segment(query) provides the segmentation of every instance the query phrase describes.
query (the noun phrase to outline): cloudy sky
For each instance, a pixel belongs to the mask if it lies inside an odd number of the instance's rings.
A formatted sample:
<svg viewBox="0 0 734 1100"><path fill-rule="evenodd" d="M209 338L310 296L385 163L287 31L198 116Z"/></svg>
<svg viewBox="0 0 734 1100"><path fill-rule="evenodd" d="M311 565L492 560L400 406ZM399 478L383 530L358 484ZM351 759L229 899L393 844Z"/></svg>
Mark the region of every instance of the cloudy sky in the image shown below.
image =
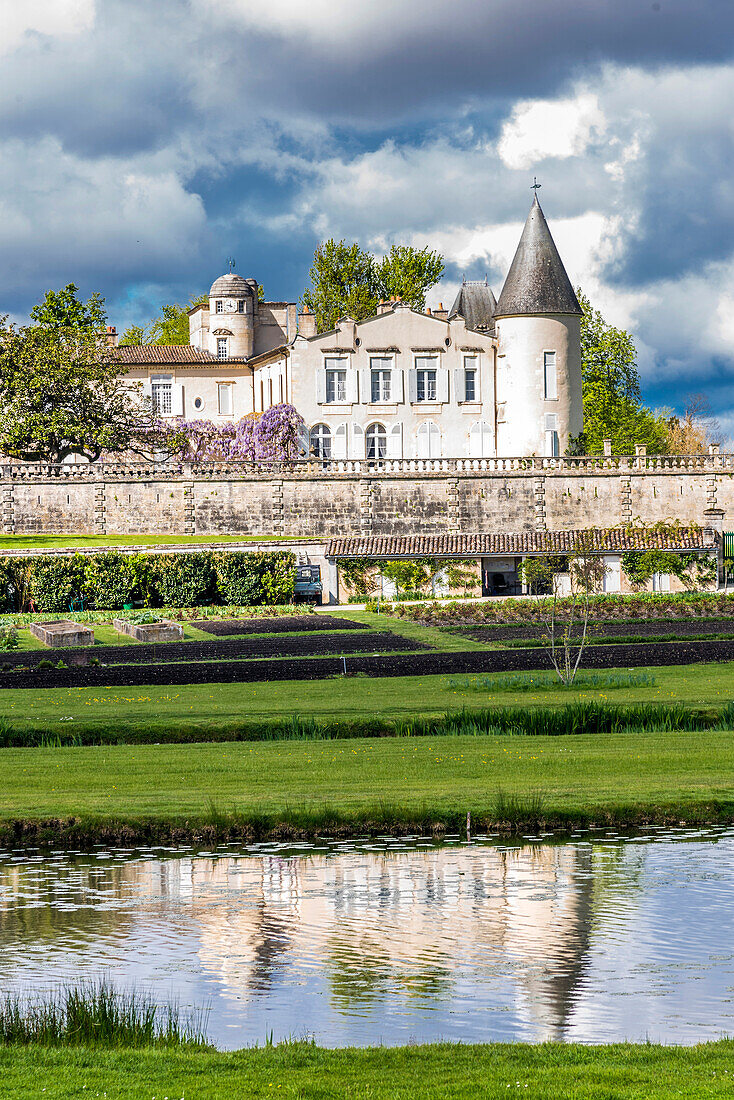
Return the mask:
<svg viewBox="0 0 734 1100"><path fill-rule="evenodd" d="M531 200L534 174L542 184L541 201L570 275L614 323L629 328L636 337L647 400L681 407L690 392L707 392L730 436L734 434L734 5L728 0L266 0L0 0L0 310L20 321L45 290L74 280L85 294L101 291L117 329L148 320L163 303L206 291L232 254L242 275L258 277L270 298L296 299L303 290L314 245L327 235L355 239L377 251L396 241L440 248L448 270L432 299L450 302L461 279L487 276L498 294Z"/></svg>

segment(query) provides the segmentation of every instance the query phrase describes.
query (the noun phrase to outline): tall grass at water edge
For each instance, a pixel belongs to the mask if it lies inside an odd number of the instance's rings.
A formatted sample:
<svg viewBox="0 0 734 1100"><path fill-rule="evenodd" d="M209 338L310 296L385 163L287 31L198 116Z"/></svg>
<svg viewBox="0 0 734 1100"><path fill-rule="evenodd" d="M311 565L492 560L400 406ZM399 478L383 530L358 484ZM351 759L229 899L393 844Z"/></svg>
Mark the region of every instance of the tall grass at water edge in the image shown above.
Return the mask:
<svg viewBox="0 0 734 1100"><path fill-rule="evenodd" d="M39 1044L49 1046L81 1045L102 1047L187 1046L206 1046L205 1015L197 1011L185 1017L175 1003L159 1005L148 995L134 990L120 991L103 979L98 981L72 985L53 990L44 996L27 996L11 993L0 996L0 1044Z"/></svg>
<svg viewBox="0 0 734 1100"><path fill-rule="evenodd" d="M234 725L228 728L178 730L144 729L125 732L92 730L80 732L21 729L5 718L0 718L0 748L19 747L52 749L90 745L165 743L180 743L337 740L354 738L513 735L559 736L565 735L720 730L734 730L734 701L721 706L696 709L680 704L645 703L617 704L587 700L580 700L557 706L502 706L448 711L439 716L423 716L389 719L359 719L340 721L319 721L313 717L293 715L283 720Z"/></svg>

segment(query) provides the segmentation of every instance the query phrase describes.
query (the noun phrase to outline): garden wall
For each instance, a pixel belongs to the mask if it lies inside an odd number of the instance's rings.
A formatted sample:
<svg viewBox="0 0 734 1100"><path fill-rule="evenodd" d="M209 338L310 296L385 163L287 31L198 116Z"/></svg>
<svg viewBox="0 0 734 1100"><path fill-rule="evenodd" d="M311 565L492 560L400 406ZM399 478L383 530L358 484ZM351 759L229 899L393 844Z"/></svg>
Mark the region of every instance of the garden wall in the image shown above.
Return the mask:
<svg viewBox="0 0 734 1100"><path fill-rule="evenodd" d="M267 538L273 535L323 537L338 535L547 530L616 526L639 517L646 522L673 518L718 529L734 529L734 454L658 458L637 457L577 459L394 460L382 462L293 463L266 467L241 464L77 464L73 465L7 464L0 467L3 530L7 533L90 533L242 534Z"/></svg>

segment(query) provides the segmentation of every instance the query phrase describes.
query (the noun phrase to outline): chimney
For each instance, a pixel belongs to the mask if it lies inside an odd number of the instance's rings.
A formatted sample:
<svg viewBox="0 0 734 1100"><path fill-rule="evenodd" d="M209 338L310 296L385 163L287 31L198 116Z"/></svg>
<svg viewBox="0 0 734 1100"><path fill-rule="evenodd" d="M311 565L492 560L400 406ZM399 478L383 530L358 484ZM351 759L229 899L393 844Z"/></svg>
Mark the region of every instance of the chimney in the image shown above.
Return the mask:
<svg viewBox="0 0 734 1100"><path fill-rule="evenodd" d="M297 330L298 334L306 338L312 337L317 335L316 319L315 314L306 308L298 314L298 321Z"/></svg>
<svg viewBox="0 0 734 1100"><path fill-rule="evenodd" d="M431 316L432 312L431 307L429 306L427 307L426 308L426 314L430 316Z"/></svg>
<svg viewBox="0 0 734 1100"><path fill-rule="evenodd" d="M388 301L384 300L380 300L378 304L377 310L377 314L379 315L390 311L392 307L392 298Z"/></svg>
<svg viewBox="0 0 734 1100"><path fill-rule="evenodd" d="M106 336L109 347L118 347L118 337L115 326L107 326L106 331Z"/></svg>

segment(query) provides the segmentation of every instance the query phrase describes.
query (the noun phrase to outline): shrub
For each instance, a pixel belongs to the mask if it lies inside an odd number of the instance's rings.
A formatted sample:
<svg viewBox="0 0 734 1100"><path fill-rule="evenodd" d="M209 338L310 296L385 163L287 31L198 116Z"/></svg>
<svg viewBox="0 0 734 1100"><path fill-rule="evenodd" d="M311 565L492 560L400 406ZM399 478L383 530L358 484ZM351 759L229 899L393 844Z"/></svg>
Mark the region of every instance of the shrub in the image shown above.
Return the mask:
<svg viewBox="0 0 734 1100"><path fill-rule="evenodd" d="M233 551L214 554L214 566L218 593L222 602L244 606L259 604L276 604L285 603L292 599L296 575L295 556L289 552L272 552L248 553Z"/></svg>
<svg viewBox="0 0 734 1100"><path fill-rule="evenodd" d="M160 605L175 607L186 607L195 606L211 598L214 593L215 580L212 553L207 551L188 553L153 555L149 557L152 601Z"/></svg>
<svg viewBox="0 0 734 1100"><path fill-rule="evenodd" d="M17 631L14 626L4 626L0 628L0 649L5 650L12 650L18 648L19 642Z"/></svg>
<svg viewBox="0 0 734 1100"><path fill-rule="evenodd" d="M85 562L84 578L85 588L89 596L94 602L96 607L115 610L132 601L138 588L135 570L132 565L132 558L117 551L111 551L92 555Z"/></svg>
<svg viewBox="0 0 734 1100"><path fill-rule="evenodd" d="M71 556L42 555L32 559L29 595L35 602L39 610L46 612L70 611L72 601L83 595L85 562L83 555L75 554Z"/></svg>

